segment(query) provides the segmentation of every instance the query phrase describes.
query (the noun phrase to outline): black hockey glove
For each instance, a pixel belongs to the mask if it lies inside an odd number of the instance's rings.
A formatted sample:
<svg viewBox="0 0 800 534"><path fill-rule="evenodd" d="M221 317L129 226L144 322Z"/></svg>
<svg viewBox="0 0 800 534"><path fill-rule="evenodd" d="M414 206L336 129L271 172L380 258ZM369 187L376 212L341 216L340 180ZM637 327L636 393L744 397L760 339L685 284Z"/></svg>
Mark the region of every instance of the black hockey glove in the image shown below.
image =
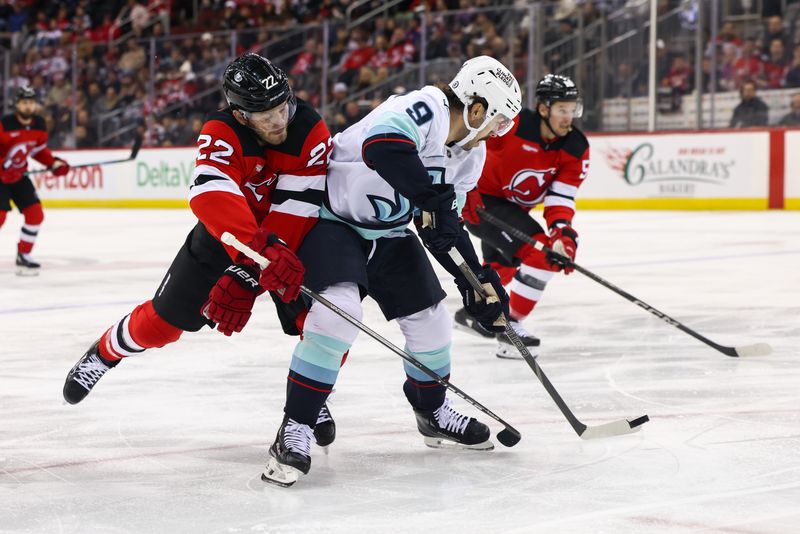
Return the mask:
<svg viewBox="0 0 800 534"><path fill-rule="evenodd" d="M459 238L461 230L455 192L452 184L433 184L432 189L433 193L422 199L415 199L415 205L423 211L422 218L422 224L418 224L418 234L425 245L431 252L440 253L446 253L455 245Z"/></svg>
<svg viewBox="0 0 800 534"><path fill-rule="evenodd" d="M497 298L494 302L488 302L477 294L464 276L457 277L455 281L462 298L465 309L473 317L486 329L495 332L502 332L506 329L500 323L501 316L509 314L509 298L496 271L487 265L475 273L477 277L489 294L495 293Z"/></svg>

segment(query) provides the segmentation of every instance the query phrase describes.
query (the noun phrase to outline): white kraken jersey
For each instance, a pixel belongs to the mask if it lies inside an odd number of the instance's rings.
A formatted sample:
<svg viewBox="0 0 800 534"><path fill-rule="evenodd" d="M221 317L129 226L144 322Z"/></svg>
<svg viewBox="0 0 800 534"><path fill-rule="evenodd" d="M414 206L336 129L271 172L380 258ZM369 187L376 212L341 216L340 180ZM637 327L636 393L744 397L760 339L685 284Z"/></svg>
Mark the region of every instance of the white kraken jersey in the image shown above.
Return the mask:
<svg viewBox="0 0 800 534"><path fill-rule="evenodd" d="M432 86L427 86L422 89L400 96L391 97L357 123L335 136L327 175L325 204L320 213L321 217L347 223L366 239L375 239L394 231L404 229L412 219L413 207L408 199L399 194L376 172L367 167L362 158L362 143L376 134L400 134L414 141L420 159L427 169L433 184L453 183L461 207L468 191L475 187L480 176L486 154L485 143L469 151L444 146L449 133L450 113L446 97L442 91Z"/></svg>

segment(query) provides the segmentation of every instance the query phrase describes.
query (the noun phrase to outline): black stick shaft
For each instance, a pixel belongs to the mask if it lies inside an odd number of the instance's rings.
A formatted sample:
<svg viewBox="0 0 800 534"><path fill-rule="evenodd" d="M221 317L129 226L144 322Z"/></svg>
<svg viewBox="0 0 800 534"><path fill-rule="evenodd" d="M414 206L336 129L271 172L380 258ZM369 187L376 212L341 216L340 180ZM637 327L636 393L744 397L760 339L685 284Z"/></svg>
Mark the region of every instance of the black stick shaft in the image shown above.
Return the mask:
<svg viewBox="0 0 800 534"><path fill-rule="evenodd" d="M134 141L131 152L131 154L128 158L80 164L70 166L71 169L107 165L127 162L135 159L141 147L142 139L141 137L137 137ZM52 168L42 168L44 169L31 170L24 173L27 176L52 171Z"/></svg>
<svg viewBox="0 0 800 534"><path fill-rule="evenodd" d="M504 316L505 335L515 346L566 419L577 434L581 436L588 426L578 420L557 391L535 359ZM474 289L482 298L487 299L489 295L476 276L455 248L450 250L450 255Z"/></svg>
<svg viewBox="0 0 800 534"><path fill-rule="evenodd" d="M738 357L735 348L721 345L709 339L671 317L653 307L592 272L566 258L563 259L577 271L611 290L662 320L686 333L709 346L728 356ZM483 209L478 207L478 212L483 219L514 237L530 245L547 254L557 254L535 239Z"/></svg>

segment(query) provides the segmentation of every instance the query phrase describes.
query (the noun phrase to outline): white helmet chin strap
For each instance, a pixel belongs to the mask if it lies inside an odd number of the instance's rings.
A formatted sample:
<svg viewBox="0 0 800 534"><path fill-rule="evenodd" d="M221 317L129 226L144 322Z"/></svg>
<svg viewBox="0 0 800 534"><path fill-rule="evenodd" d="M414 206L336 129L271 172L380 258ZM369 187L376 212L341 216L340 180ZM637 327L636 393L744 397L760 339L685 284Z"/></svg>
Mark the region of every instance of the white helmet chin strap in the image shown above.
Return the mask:
<svg viewBox="0 0 800 534"><path fill-rule="evenodd" d="M491 119L487 116L484 120L481 126L477 129L472 127L469 122L469 105L464 105L463 117L464 123L467 128L469 132L466 137L455 143L460 147L462 147L474 139L482 129L486 127L488 123Z"/></svg>

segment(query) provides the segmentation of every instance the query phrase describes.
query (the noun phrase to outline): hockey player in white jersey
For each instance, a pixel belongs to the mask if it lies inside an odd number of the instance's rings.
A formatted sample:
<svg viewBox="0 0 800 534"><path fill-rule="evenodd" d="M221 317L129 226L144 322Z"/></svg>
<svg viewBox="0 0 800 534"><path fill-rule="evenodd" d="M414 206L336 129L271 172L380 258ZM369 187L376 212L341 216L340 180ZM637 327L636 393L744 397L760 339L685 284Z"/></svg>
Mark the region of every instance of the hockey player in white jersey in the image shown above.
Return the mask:
<svg viewBox="0 0 800 534"><path fill-rule="evenodd" d="M376 300L387 320L396 320L404 336L406 350L441 376L449 377L452 320L441 302L445 295L419 239L453 276L467 310L482 324L491 329L501 314L508 312L508 298L494 269L482 266L458 216L467 192L475 187L484 162L486 138L507 134L521 108L521 92L513 74L494 58L483 56L468 60L448 86L428 86L402 96L391 97L356 124L334 137L328 172L325 198L318 223L308 234L297 252L306 268L305 285L357 319L362 317L361 301L367 294ZM289 372L284 418L270 451L270 457L262 479L287 487L310 470L310 447L317 415L334 386L344 356L355 340L359 330L325 307L313 302L304 323L304 337L294 350ZM489 427L451 407L445 388L405 362L406 380L402 388L414 411L419 432L423 434L426 445L492 450ZM483 282L492 284L500 301L489 303L478 298L447 253L455 246ZM434 224L423 228L417 225L419 238L407 228L412 219L418 224L421 212L431 213Z"/></svg>

